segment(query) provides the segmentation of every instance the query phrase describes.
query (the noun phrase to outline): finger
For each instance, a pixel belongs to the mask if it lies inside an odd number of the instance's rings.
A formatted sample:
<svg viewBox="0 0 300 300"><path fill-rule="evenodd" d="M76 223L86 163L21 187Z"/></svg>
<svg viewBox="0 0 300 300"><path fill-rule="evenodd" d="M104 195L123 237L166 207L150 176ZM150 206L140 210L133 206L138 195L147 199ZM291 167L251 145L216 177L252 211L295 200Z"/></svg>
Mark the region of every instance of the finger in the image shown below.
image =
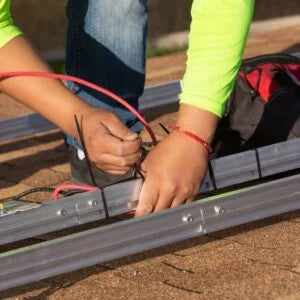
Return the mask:
<svg viewBox="0 0 300 300"><path fill-rule="evenodd" d="M124 175L128 172L127 171L123 171L111 170L107 169L109 170L105 170L105 174L106 173L113 175L121 175L119 176Z"/></svg>
<svg viewBox="0 0 300 300"><path fill-rule="evenodd" d="M139 139L137 139L133 141L123 141L119 142L118 148L116 149L115 150L116 155L121 156L127 156L141 151L141 140Z"/></svg>
<svg viewBox="0 0 300 300"><path fill-rule="evenodd" d="M120 119L115 116L112 118L111 118L109 122L105 122L104 124L111 134L125 141L133 141L137 139L138 139L138 134L130 130L124 125Z"/></svg>
<svg viewBox="0 0 300 300"><path fill-rule="evenodd" d="M187 199L183 197L179 198L181 197L177 198L179 197L175 197L170 207L172 208L176 207L185 203L192 202L194 199L194 197L187 198Z"/></svg>
<svg viewBox="0 0 300 300"><path fill-rule="evenodd" d="M159 211L170 207L173 200L176 194L176 189L177 189L176 185L169 184L171 185L167 186L164 186L159 195L159 198L155 207L154 211Z"/></svg>
<svg viewBox="0 0 300 300"><path fill-rule="evenodd" d="M139 171L143 174L142 175L146 177L147 175L147 158L146 158L139 167Z"/></svg>
<svg viewBox="0 0 300 300"><path fill-rule="evenodd" d="M155 212L169 208L170 208L171 204L173 200L174 199L172 195L168 195L166 194L164 195L160 195L159 199L158 200L157 205L155 207L154 212Z"/></svg>
<svg viewBox="0 0 300 300"><path fill-rule="evenodd" d="M192 198L188 198L186 201L186 203L189 203L194 201L195 197L190 197Z"/></svg>
<svg viewBox="0 0 300 300"><path fill-rule="evenodd" d="M140 157L140 152L138 152L131 155L126 156L122 157L117 156L108 154L105 154L101 155L101 158L99 162L96 162L96 165L106 165L118 167L130 167L132 166L139 161Z"/></svg>
<svg viewBox="0 0 300 300"><path fill-rule="evenodd" d="M107 134L106 136L105 134L105 139L103 139L103 136L98 136L99 140L99 144L106 144L104 145L106 146L101 149L103 153L112 154L112 155L121 156L127 156L136 153L140 151L141 144L141 140L137 139L133 141L122 141L116 137ZM97 141L95 141L96 145Z"/></svg>
<svg viewBox="0 0 300 300"><path fill-rule="evenodd" d="M155 187L155 186L152 182L152 181L146 179L144 183L140 194L139 201L136 211L135 216L142 216L148 214L152 212L158 199L158 191Z"/></svg>

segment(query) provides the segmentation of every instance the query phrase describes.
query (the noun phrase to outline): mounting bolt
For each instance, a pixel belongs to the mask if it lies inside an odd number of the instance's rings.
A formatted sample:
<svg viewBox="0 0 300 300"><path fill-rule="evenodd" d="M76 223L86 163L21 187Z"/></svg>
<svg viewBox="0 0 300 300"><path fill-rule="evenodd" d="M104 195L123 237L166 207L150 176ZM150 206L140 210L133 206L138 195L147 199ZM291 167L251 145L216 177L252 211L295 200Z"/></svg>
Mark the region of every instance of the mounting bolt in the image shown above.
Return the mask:
<svg viewBox="0 0 300 300"><path fill-rule="evenodd" d="M193 217L189 214L187 215L182 217L182 221L185 223L191 223L193 221Z"/></svg>
<svg viewBox="0 0 300 300"><path fill-rule="evenodd" d="M63 210L57 211L57 215L59 216L63 216L67 215L67 211L65 209L61 209Z"/></svg>
<svg viewBox="0 0 300 300"><path fill-rule="evenodd" d="M223 207L221 206L214 206L214 209L215 213L219 215L219 214L223 214L225 211Z"/></svg>
<svg viewBox="0 0 300 300"><path fill-rule="evenodd" d="M88 204L92 207L94 207L98 206L99 202L98 204L98 201L94 200L92 201L91 199L89 202L88 200Z"/></svg>

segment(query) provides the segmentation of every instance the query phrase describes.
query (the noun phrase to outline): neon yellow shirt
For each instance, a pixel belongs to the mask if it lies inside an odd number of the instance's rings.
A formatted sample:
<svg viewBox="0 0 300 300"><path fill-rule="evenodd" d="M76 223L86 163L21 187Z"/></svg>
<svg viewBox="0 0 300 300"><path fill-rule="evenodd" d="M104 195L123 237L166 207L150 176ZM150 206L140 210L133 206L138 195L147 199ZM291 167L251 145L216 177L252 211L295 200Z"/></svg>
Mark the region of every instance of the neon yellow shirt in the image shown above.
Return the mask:
<svg viewBox="0 0 300 300"><path fill-rule="evenodd" d="M233 88L234 82L240 65L245 44L248 34L253 12L254 4L254 0L194 0L192 8L192 21L190 33L190 41L188 53L187 67L183 82L183 90L181 96L181 102L195 106L211 112L221 117L224 112L226 102Z"/></svg>
<svg viewBox="0 0 300 300"><path fill-rule="evenodd" d="M183 90L181 96L181 103L186 103L209 111L219 116L223 114L226 102L232 90L235 78L239 68L249 29L253 12L254 0L194 0L192 8L192 21L190 35L190 43L188 51L188 56L187 67L183 83ZM0 0L0 48L13 38L21 34L21 31L15 26L10 13L10 0Z"/></svg>
<svg viewBox="0 0 300 300"><path fill-rule="evenodd" d="M11 16L10 11L10 0L0 0L0 47L2 47L3 46L13 38L21 34L23 34L22 33L18 27L16 27Z"/></svg>

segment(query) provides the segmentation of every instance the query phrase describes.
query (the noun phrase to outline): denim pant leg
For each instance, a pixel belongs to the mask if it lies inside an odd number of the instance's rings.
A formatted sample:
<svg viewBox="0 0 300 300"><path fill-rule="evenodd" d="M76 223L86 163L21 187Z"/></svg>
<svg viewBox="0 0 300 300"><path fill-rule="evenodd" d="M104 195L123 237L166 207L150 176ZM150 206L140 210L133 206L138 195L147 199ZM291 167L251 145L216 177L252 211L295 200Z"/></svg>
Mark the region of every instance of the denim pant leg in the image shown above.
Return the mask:
<svg viewBox="0 0 300 300"><path fill-rule="evenodd" d="M145 79L145 57L147 22L147 0L69 0L67 8L68 27L67 34L66 59L66 70L67 74L82 78L97 84L117 94L138 109L138 99L143 92ZM67 84L71 90L86 102L96 107L108 109L116 113L128 127L137 132L142 129L141 123L137 121L134 115L118 104L105 96L70 82ZM73 137L67 136L67 143L71 145L78 145Z"/></svg>

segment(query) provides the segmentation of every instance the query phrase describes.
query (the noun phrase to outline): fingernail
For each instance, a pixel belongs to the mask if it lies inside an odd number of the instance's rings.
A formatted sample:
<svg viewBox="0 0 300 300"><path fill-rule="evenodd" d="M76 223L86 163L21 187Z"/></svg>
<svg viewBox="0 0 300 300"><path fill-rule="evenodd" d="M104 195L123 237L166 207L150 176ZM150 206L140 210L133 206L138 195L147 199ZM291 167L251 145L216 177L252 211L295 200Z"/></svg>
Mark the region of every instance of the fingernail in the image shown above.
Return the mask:
<svg viewBox="0 0 300 300"><path fill-rule="evenodd" d="M127 207L130 209L135 209L136 211L138 204L138 200L134 201L131 201L127 203Z"/></svg>
<svg viewBox="0 0 300 300"><path fill-rule="evenodd" d="M132 133L134 134L130 134L128 137L128 139L132 140L136 140L138 138L138 134L136 133Z"/></svg>
<svg viewBox="0 0 300 300"><path fill-rule="evenodd" d="M152 212L153 210L153 206L151 205L147 205L141 204L140 206L139 204L136 210L137 213L140 214L148 214Z"/></svg>

